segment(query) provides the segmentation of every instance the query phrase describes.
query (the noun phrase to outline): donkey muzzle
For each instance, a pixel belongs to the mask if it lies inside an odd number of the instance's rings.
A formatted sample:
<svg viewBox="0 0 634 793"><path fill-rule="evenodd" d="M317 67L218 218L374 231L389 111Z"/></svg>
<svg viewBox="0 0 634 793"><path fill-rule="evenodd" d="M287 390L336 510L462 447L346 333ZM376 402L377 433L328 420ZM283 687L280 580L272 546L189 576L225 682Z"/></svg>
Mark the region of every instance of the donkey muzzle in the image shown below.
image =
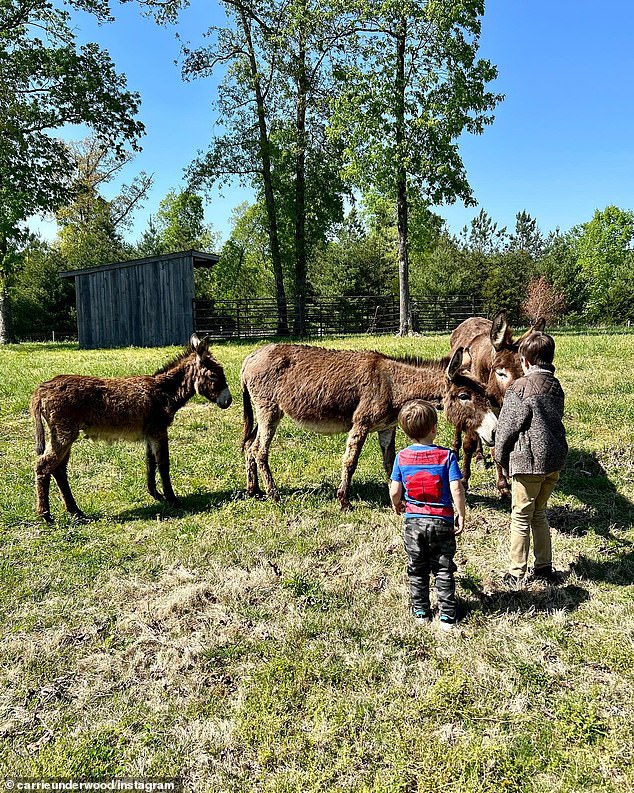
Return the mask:
<svg viewBox="0 0 634 793"><path fill-rule="evenodd" d="M220 394L216 400L216 404L222 409L227 409L232 403L232 396L230 392L229 388L225 388Z"/></svg>
<svg viewBox="0 0 634 793"><path fill-rule="evenodd" d="M495 434L497 426L497 417L493 411L488 411L481 424L477 429L478 434L486 445L493 448L495 441Z"/></svg>

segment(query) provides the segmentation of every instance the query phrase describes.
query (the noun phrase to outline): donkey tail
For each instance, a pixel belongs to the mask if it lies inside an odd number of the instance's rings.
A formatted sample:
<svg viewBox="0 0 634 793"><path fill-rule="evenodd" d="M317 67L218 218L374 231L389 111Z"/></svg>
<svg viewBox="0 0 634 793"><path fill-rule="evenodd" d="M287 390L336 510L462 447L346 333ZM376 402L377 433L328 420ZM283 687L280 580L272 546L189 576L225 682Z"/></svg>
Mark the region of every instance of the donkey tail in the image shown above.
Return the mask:
<svg viewBox="0 0 634 793"><path fill-rule="evenodd" d="M242 386L243 404L243 426L242 451L244 452L248 446L254 439L257 433L257 429L255 426L253 409L249 392L246 384L243 380Z"/></svg>
<svg viewBox="0 0 634 793"><path fill-rule="evenodd" d="M42 408L40 396L36 390L31 400L30 409L31 415L34 421L35 427L35 450L37 455L41 455L44 451L45 447L45 435L42 417Z"/></svg>

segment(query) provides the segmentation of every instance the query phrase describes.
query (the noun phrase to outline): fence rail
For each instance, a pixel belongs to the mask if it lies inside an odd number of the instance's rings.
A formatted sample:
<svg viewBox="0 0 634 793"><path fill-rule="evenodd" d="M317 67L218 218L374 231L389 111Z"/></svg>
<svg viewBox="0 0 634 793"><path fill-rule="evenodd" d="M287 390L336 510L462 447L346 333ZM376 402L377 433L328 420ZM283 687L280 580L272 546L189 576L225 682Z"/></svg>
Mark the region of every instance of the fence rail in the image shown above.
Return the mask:
<svg viewBox="0 0 634 793"><path fill-rule="evenodd" d="M306 303L305 316L306 336L311 337L346 334L371 334L396 333L399 328L399 301L395 296L348 296L335 298L312 298ZM213 339L240 339L272 337L278 335L278 318L276 301L271 299L219 300L194 299L193 304L194 326L197 333L209 335ZM483 302L469 295L456 295L448 297L413 297L410 302L413 331L450 331L469 316L483 315ZM290 300L288 306L288 323L290 335L293 335L294 307Z"/></svg>

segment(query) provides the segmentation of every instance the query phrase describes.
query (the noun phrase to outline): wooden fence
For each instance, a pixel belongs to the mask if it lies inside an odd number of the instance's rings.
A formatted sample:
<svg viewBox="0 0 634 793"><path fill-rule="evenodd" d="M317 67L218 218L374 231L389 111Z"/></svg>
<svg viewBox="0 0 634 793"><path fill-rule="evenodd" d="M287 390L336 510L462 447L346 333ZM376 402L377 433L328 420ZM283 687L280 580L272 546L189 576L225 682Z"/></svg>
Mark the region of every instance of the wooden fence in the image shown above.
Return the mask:
<svg viewBox="0 0 634 793"><path fill-rule="evenodd" d="M399 302L396 296L347 296L335 298L310 298L306 306L306 337L315 337L348 334L377 334L396 333L399 328ZM194 327L197 333L209 335L213 339L236 339L273 337L277 335L277 307L274 299L216 300L195 299L193 303ZM455 295L447 297L412 297L411 302L412 327L415 332L434 331L450 331L469 316L484 315L482 301L468 295ZM288 324L291 335L294 321L294 307L290 299L288 305Z"/></svg>

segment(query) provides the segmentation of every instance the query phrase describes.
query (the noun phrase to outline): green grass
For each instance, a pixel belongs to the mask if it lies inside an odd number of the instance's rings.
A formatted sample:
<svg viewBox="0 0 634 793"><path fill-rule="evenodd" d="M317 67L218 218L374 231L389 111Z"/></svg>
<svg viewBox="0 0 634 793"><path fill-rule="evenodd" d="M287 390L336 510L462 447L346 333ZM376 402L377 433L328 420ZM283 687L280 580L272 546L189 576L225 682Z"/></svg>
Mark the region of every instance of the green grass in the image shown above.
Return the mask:
<svg viewBox="0 0 634 793"><path fill-rule="evenodd" d="M377 439L368 440L352 485L353 512L340 513L335 496L345 438L313 435L284 421L272 446L271 466L283 498L279 505L245 498L238 378L241 362L254 345L219 345L215 350L235 395L234 407L224 412L196 398L178 414L170 433L173 481L183 507L175 510L151 500L145 490L143 450L139 445L75 443L69 469L76 500L91 519L87 525L68 519L52 486L53 527L40 524L33 515L33 441L28 409L29 394L39 382L61 372L113 375L152 372L177 351L137 349L82 352L72 345L22 345L0 349L0 776L56 777L181 776L190 791L417 793L424 791L621 791L633 789L634 715L634 335L574 333L556 335L558 374L565 389L570 461L550 505L556 567L568 573L560 588L537 585L515 594L499 583L508 554L508 506L497 501L492 470L476 467L468 500L468 526L458 548L458 591L467 615L457 636L414 625L408 617L405 563L399 520L390 513ZM403 340L389 337L330 340L328 345L439 357L447 352L447 335ZM453 432L443 422L439 441L449 445Z"/></svg>

